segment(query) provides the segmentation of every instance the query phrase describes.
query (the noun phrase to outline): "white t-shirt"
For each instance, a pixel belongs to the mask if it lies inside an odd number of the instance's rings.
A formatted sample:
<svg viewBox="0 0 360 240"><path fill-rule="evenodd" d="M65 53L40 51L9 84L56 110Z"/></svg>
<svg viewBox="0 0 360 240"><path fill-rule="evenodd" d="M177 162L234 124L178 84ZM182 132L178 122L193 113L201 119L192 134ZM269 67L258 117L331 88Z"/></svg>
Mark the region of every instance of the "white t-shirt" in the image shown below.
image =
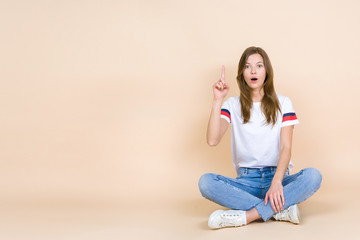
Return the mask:
<svg viewBox="0 0 360 240"><path fill-rule="evenodd" d="M279 111L276 124L274 126L266 124L266 119L261 109L261 102L254 102L251 111L250 121L243 125L243 119L241 115L241 106L239 100L240 96L231 97L223 103L220 116L231 124L231 147L233 163L235 168L238 173L240 167L259 168L273 166L277 166L280 155L280 131L282 127L286 126L299 124L291 101L288 97L278 94L277 95L283 116L281 116ZM290 171L293 167L292 162L290 160L289 167Z"/></svg>

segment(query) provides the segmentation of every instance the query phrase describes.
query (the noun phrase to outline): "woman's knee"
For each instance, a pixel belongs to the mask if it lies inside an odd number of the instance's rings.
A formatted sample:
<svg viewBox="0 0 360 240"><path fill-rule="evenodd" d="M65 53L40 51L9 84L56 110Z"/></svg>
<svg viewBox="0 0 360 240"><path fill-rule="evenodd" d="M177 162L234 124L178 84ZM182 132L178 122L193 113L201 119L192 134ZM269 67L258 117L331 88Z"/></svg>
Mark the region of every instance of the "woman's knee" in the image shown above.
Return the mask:
<svg viewBox="0 0 360 240"><path fill-rule="evenodd" d="M203 175L200 178L198 183L199 189L202 195L205 197L207 196L213 185L213 182L216 177L216 174L211 173L207 173Z"/></svg>
<svg viewBox="0 0 360 240"><path fill-rule="evenodd" d="M308 181L313 185L316 190L319 189L322 181L322 174L315 168L305 168L307 169L303 169L303 173L307 178Z"/></svg>

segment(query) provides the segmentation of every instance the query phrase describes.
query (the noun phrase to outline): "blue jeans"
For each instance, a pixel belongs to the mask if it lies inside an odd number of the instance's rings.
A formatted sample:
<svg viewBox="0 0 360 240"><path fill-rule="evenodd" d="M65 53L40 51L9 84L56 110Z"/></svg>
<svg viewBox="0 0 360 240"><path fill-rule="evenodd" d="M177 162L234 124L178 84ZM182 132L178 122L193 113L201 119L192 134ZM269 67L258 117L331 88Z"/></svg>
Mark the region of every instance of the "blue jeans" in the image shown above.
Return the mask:
<svg viewBox="0 0 360 240"><path fill-rule="evenodd" d="M267 205L265 205L265 196L271 185L272 180L276 171L276 167L265 167L263 168L240 168L238 177L236 179L216 174L210 173L202 175L199 181L199 188L202 195L206 198L225 207L232 209L248 211L255 207L264 221L266 221L272 217L275 213L269 201ZM318 170L314 168L306 168L295 174L289 176L289 171L287 171L282 182L285 201L283 208L283 210L295 204L301 203L314 194L319 188L322 180L322 176Z"/></svg>

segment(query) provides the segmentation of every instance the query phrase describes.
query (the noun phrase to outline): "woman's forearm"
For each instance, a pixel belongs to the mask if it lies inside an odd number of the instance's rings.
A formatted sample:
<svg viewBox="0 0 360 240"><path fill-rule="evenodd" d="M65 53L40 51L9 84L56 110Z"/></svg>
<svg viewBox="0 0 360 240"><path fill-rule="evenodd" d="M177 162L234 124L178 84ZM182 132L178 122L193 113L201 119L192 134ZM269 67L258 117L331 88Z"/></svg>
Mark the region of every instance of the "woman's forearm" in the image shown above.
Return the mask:
<svg viewBox="0 0 360 240"><path fill-rule="evenodd" d="M218 144L221 138L221 108L223 99L214 99L213 102L207 129L207 142L210 146L214 146Z"/></svg>
<svg viewBox="0 0 360 240"><path fill-rule="evenodd" d="M283 179L287 170L290 161L291 155L291 149L287 147L282 149L281 149L279 161L278 163L276 172L273 179L273 182L277 181L278 182L282 182Z"/></svg>

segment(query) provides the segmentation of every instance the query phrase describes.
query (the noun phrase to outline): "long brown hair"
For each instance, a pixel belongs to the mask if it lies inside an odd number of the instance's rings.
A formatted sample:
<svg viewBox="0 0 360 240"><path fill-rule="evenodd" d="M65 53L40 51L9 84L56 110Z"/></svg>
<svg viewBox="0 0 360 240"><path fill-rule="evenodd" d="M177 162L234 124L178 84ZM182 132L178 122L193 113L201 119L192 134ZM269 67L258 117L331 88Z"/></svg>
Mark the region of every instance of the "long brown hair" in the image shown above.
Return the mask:
<svg viewBox="0 0 360 240"><path fill-rule="evenodd" d="M253 105L251 94L252 89L248 86L244 78L243 74L247 60L250 55L256 54L260 54L263 58L266 75L265 80L263 85L264 91L264 95L262 99L261 104L262 111L266 118L266 123L274 126L277 120L277 112L280 111L281 113L280 105L274 88L273 77L274 77L273 70L270 60L266 52L262 48L258 47L248 47L243 53L240 59L238 69L237 82L240 89L240 98L241 110L244 121L242 122L245 124L249 122L251 113L250 111Z"/></svg>

